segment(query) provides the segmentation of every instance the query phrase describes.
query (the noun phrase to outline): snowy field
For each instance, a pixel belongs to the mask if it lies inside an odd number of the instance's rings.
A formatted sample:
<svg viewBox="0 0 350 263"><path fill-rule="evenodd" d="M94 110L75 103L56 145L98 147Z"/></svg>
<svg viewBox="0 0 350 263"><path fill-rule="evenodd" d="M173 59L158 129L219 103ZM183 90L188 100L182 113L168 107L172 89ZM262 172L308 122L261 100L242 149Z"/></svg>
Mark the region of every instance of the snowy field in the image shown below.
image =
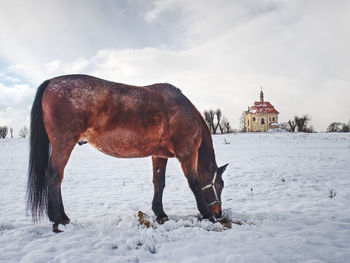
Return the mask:
<svg viewBox="0 0 350 263"><path fill-rule="evenodd" d="M226 229L219 223L213 224L207 221L198 221L195 199L176 159L169 159L164 194L164 208L170 219L166 224L147 228L139 224L137 214L140 210L154 217L151 207L153 192L151 159L116 159L103 154L88 145L76 147L66 168L62 189L65 209L72 222L67 227L59 226L65 232L57 234L51 232L51 225L46 218L38 224L33 224L30 215L25 210L25 194L27 174L28 141L24 139L10 139L0 140L0 262L234 262L350 262L350 134L235 134L213 137L218 165L230 163L224 175L225 186L222 197L225 217L243 224L232 224L232 229Z"/></svg>

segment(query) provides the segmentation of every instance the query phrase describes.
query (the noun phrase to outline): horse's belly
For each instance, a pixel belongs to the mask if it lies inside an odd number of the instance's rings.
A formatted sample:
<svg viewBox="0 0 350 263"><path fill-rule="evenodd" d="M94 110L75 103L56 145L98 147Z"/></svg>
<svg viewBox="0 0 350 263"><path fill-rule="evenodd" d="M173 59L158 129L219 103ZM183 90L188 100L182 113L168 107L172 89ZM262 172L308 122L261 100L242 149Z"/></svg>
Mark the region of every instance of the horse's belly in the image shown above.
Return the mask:
<svg viewBox="0 0 350 263"><path fill-rule="evenodd" d="M120 130L118 131L104 132L95 137L92 133L88 134L84 134L81 138L82 140L86 140L97 149L102 152L108 155L121 158L131 158L153 156L163 157L165 158L170 157L174 157L174 153L159 136L150 135L144 134L141 132L132 132L129 130L124 132Z"/></svg>

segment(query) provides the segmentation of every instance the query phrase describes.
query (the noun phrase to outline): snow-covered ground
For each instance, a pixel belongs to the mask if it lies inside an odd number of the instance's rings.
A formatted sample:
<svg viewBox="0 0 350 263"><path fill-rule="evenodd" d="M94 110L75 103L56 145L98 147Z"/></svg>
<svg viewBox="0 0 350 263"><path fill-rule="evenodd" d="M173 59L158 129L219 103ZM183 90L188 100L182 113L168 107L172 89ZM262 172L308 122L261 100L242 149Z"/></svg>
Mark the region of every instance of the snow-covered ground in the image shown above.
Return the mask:
<svg viewBox="0 0 350 263"><path fill-rule="evenodd" d="M153 228L146 228L138 223L137 212L141 210L152 216L151 204L153 193L151 159L116 159L103 154L88 145L76 147L66 168L62 191L66 211L72 223L61 228L65 232L58 234L51 233L51 225L46 218L39 224L33 224L30 215L25 210L25 194L27 174L28 141L23 139L10 139L0 140L0 262L310 262L350 262L350 134L277 134L235 134L213 137L218 165L230 163L224 176L225 186L222 197L225 216L234 221L241 221L243 225L233 224L231 229L225 230L219 223L213 224L206 221L198 221L195 201L176 159L169 159L164 196L164 209L171 219L163 225L157 225Z"/></svg>

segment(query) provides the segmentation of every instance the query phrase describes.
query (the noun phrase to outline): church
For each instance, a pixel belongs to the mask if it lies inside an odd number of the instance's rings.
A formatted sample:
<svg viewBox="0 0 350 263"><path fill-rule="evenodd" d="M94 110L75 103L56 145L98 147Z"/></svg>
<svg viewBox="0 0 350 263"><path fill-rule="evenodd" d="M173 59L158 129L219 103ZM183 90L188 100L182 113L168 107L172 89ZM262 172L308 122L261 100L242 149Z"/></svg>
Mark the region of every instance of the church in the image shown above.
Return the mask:
<svg viewBox="0 0 350 263"><path fill-rule="evenodd" d="M246 132L265 132L270 129L279 128L278 121L278 117L279 113L270 102L264 100L264 94L261 88L260 97L260 101L255 101L252 107L248 107L248 111L245 111L246 123Z"/></svg>

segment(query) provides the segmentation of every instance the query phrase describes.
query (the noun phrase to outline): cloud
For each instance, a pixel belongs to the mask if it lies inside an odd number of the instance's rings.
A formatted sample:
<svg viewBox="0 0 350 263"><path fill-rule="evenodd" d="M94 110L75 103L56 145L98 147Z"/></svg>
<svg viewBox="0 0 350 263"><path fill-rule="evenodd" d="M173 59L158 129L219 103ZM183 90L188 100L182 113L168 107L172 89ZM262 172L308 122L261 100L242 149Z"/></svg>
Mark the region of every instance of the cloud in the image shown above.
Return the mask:
<svg viewBox="0 0 350 263"><path fill-rule="evenodd" d="M45 12L33 21L29 20L24 29L16 19L6 15L9 24L17 26L12 30L7 29L11 41L7 44L0 40L1 55L11 62L8 68L9 72L27 80L30 89L34 90L43 80L62 74L80 73L91 74L119 82L142 85L158 82L170 82L182 89L200 110L220 107L236 128L241 113L257 99L262 84L267 99L281 112L280 120L285 121L297 114L310 114L316 130L324 130L331 121L347 122L349 117L346 98L350 97L348 68L350 68L350 55L347 48L350 44L350 33L346 26L350 23L348 15L350 9L347 1L230 1L204 1L200 3L182 0L152 1L136 0L116 4L108 0L104 9L94 2L88 1L84 7L85 12L77 12L77 5L68 10L67 2L49 6L43 3L43 10L50 11L57 7L53 16L51 12ZM28 12L20 11L19 17L27 18L34 14L30 7ZM22 40L28 40L28 46L23 47ZM35 32L39 37L31 37ZM114 12L118 18L112 18ZM29 27L30 31L22 33Z"/></svg>
<svg viewBox="0 0 350 263"><path fill-rule="evenodd" d="M59 60L55 60L50 62L45 65L48 73L51 74L57 74L57 72L82 72L87 67L89 63L88 60L81 58L77 59L72 62L63 62Z"/></svg>
<svg viewBox="0 0 350 263"><path fill-rule="evenodd" d="M174 10L176 6L177 7L180 7L176 4L179 2L172 0L158 0L153 2L153 7L148 10L144 16L146 21L150 23L154 22L158 20L160 16L164 16L165 13L167 13L167 11Z"/></svg>
<svg viewBox="0 0 350 263"><path fill-rule="evenodd" d="M68 0L53 1L37 0L22 1L18 0L3 0L0 4L0 48L0 56L11 64L20 64L24 61L36 61L40 63L46 63L53 60L68 60L93 56L97 50L109 48L123 49L128 48L142 48L148 46L159 46L168 44L172 35L170 27L177 27L157 23L145 23L144 17L149 1L121 1L107 0L103 1L85 0L77 0L73 2Z"/></svg>

